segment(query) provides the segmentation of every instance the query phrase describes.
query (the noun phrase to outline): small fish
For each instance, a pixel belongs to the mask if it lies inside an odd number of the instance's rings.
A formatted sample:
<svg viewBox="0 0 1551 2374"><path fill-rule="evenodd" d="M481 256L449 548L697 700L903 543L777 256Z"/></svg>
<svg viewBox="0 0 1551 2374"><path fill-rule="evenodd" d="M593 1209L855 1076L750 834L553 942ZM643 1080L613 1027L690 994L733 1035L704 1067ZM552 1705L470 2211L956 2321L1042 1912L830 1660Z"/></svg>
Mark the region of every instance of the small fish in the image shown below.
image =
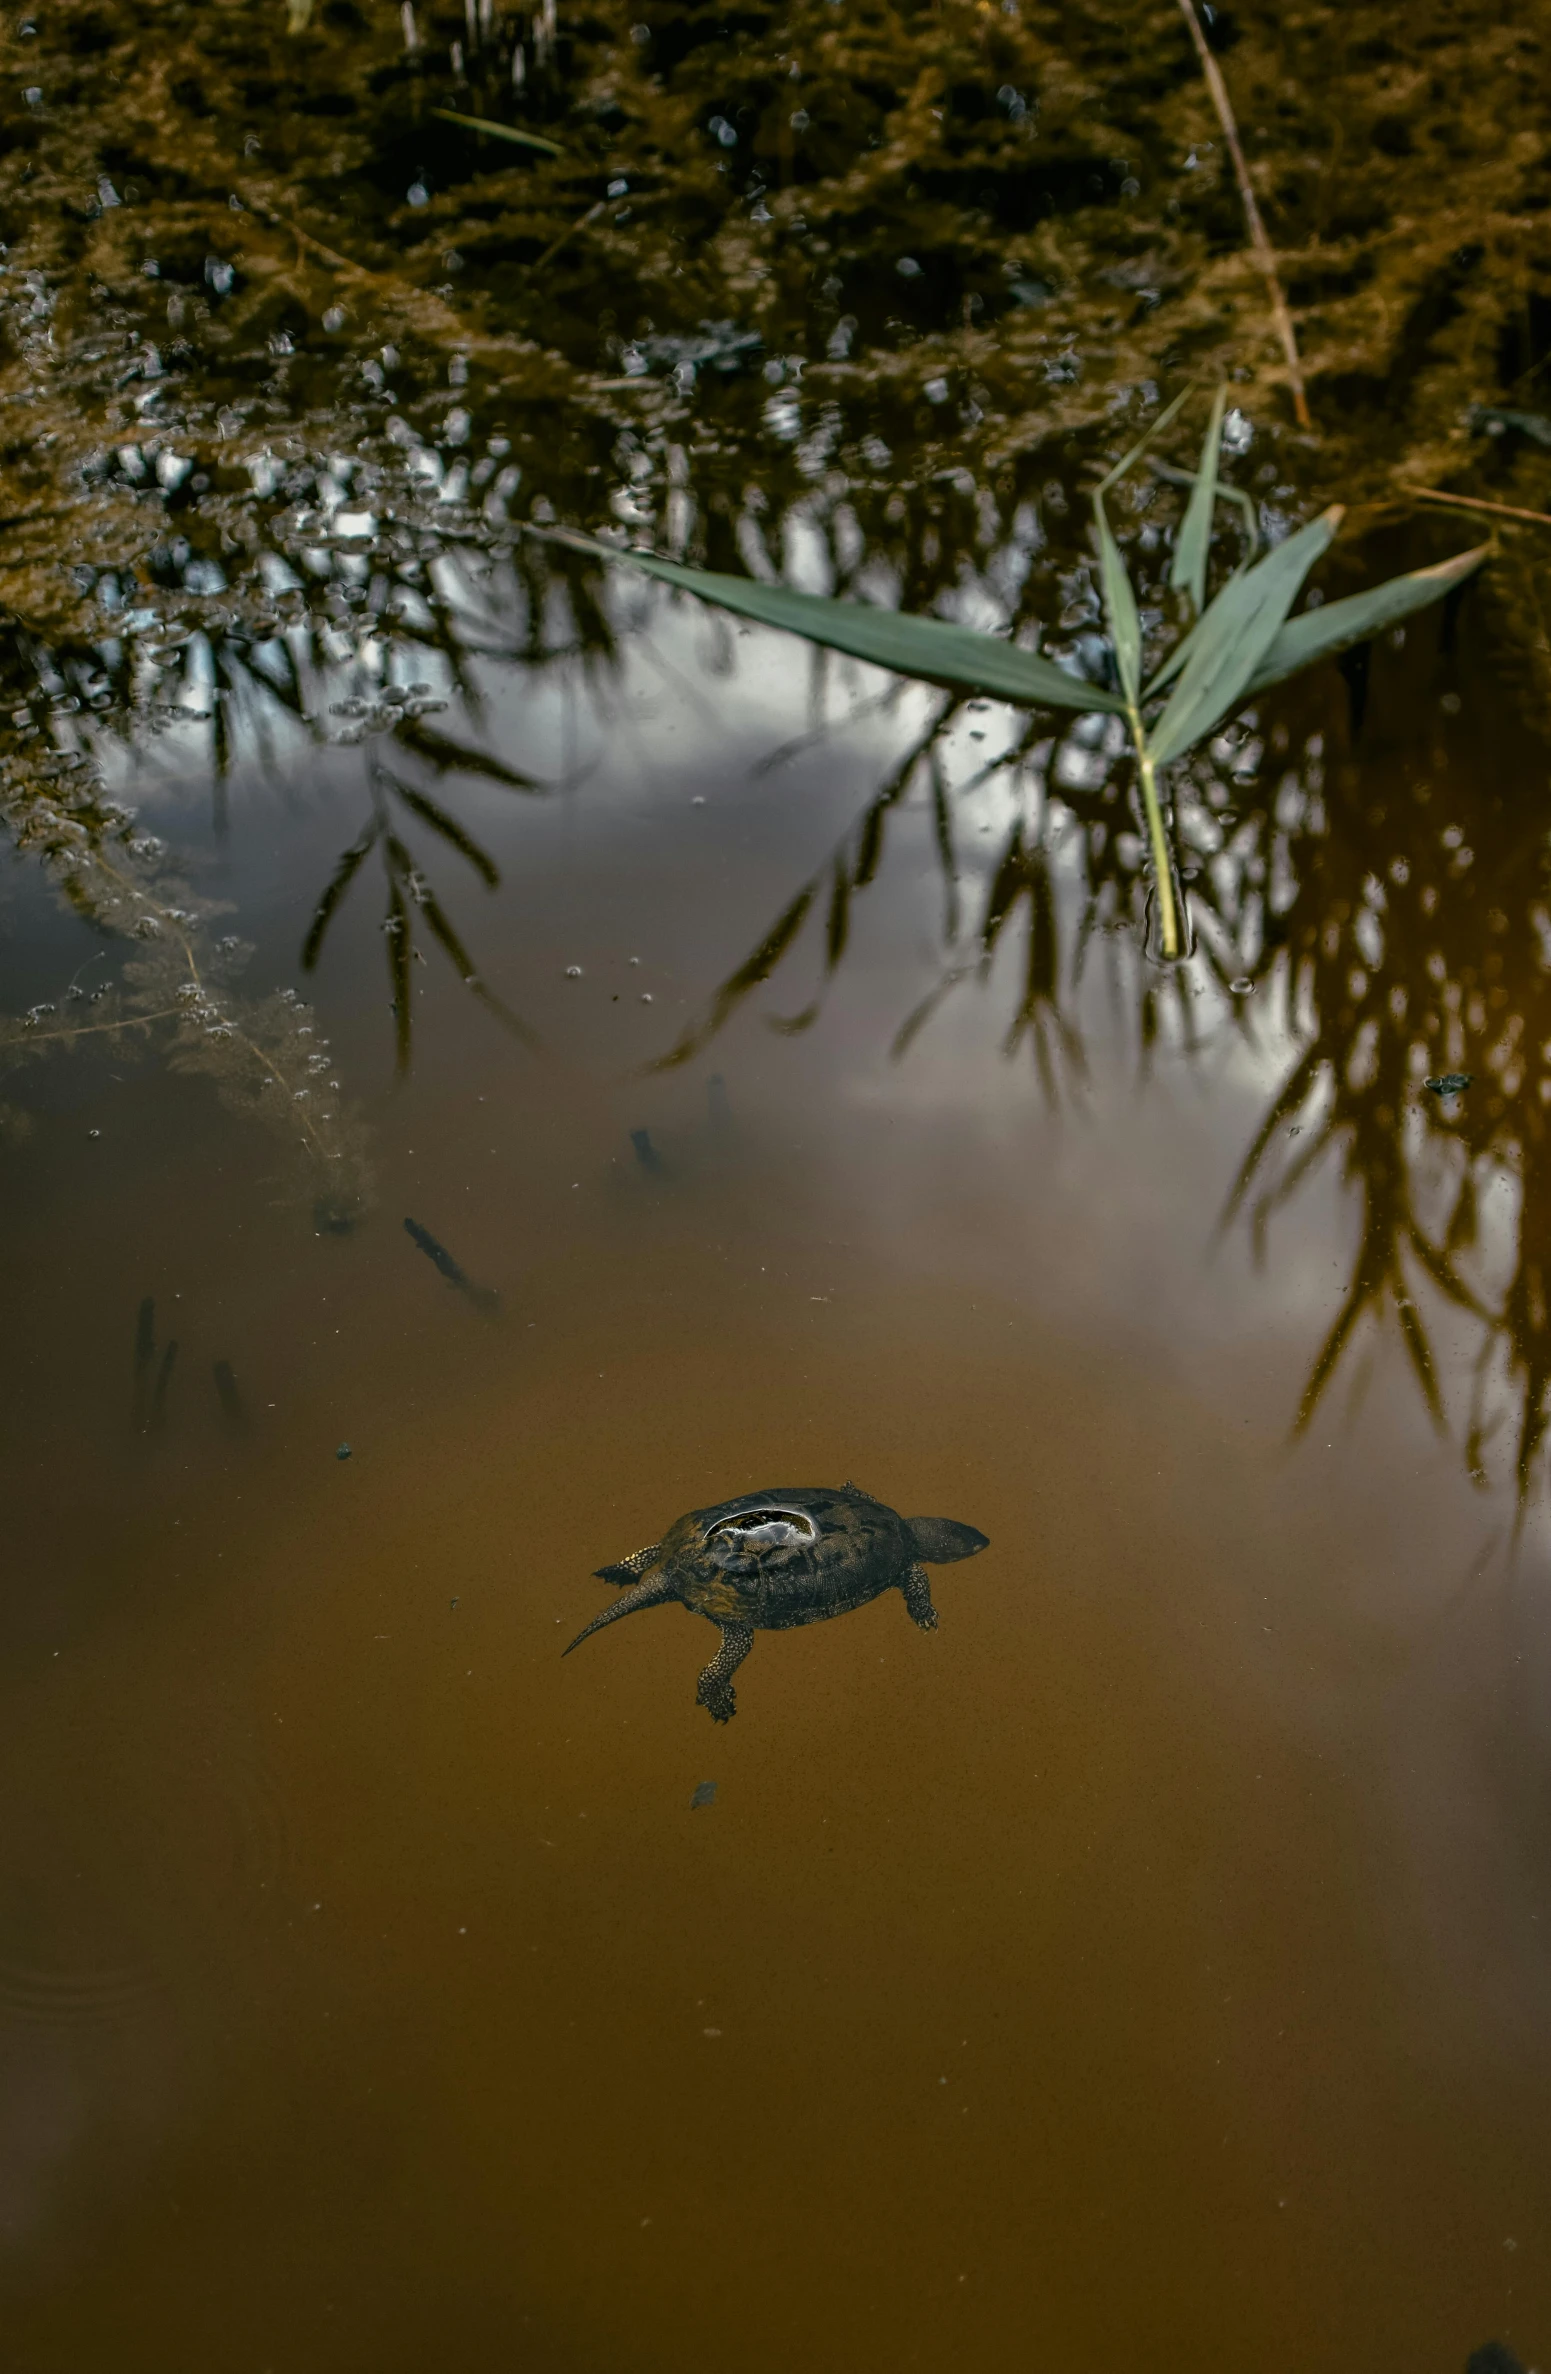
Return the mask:
<svg viewBox="0 0 1551 2374"><path fill-rule="evenodd" d="M1435 1077L1428 1077L1424 1084L1427 1090L1440 1097L1449 1097L1462 1093L1473 1084L1473 1075L1466 1073L1450 1073Z"/></svg>
<svg viewBox="0 0 1551 2374"><path fill-rule="evenodd" d="M653 1173L661 1173L664 1167L661 1156L652 1141L649 1128L631 1129L630 1137L638 1162L643 1169Z"/></svg>
<svg viewBox="0 0 1551 2374"><path fill-rule="evenodd" d="M165 1424L168 1392L179 1347L176 1339L172 1339L166 1345L157 1374L149 1412L149 1431L159 1431Z"/></svg>
<svg viewBox="0 0 1551 2374"><path fill-rule="evenodd" d="M406 1217L404 1221L405 1230L447 1281L466 1296L481 1312L492 1313L498 1308L500 1298L496 1290L479 1286L472 1282L451 1253L425 1228L412 1218Z"/></svg>
<svg viewBox="0 0 1551 2374"><path fill-rule="evenodd" d="M213 1378L223 1413L229 1425L239 1431L247 1426L247 1413L230 1364L224 1360L216 1360L213 1365Z"/></svg>
<svg viewBox="0 0 1551 2374"><path fill-rule="evenodd" d="M134 1379L131 1420L133 1430L137 1433L147 1432L150 1416L150 1398L155 1352L155 1307L153 1297L142 1299L137 1316L134 1356Z"/></svg>

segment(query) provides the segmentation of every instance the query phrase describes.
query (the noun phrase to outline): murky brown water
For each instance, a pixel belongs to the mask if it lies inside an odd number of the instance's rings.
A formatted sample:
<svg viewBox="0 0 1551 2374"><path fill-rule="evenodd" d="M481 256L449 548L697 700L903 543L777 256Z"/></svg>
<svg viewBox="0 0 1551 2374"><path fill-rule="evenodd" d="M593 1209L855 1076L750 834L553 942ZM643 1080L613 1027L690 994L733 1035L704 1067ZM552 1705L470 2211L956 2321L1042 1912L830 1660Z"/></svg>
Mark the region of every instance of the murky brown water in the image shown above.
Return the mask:
<svg viewBox="0 0 1551 2374"><path fill-rule="evenodd" d="M1209 991L1202 1051L1135 1072L1130 945L1101 951L1077 1004L1089 1079L1056 1106L1000 1048L1016 967L963 987L896 1063L887 1045L933 967L941 895L927 811L908 812L821 1021L794 1038L743 1011L709 1053L669 1075L639 1074L848 821L881 748L809 756L776 793L753 783L762 694L728 733L643 670L587 784L558 802L466 809L506 877L475 918L485 974L543 1037L535 1055L429 975L411 1078L393 1088L378 933L363 926L324 962L319 1011L367 1094L376 1203L353 1235L317 1234L202 1083L82 1058L9 1166L4 1809L0 2160L9 2364L293 2367L1027 2364L1453 2365L1490 2332L1541 2348L1550 2312L1543 1554L1537 1522L1511 1560L1512 1490L1474 1493L1392 1346L1288 1448L1303 1377L1352 1258L1348 1200L1316 1187L1257 1269L1215 1217L1288 1049L1269 1014L1254 1052ZM607 1591L587 1578L688 1506L764 1485L854 1477L897 1505L973 1520L992 1549L935 1575L941 1630L919 1635L893 1595L839 1622L760 1638L725 1730L693 1704L711 1633L670 1607L559 1657ZM348 821L349 758L299 802L247 783L216 872L278 972ZM132 1431L136 1308L180 1347L156 1424ZM404 1234L409 1214L502 1300L485 1319ZM25 969L58 978L93 944L60 924ZM802 669L772 641L762 706L780 713ZM229 1362L246 1422L223 1415L214 1361ZM164 826L201 840L200 808L172 803Z"/></svg>
<svg viewBox="0 0 1551 2374"><path fill-rule="evenodd" d="M1292 434L1234 204L1176 12L937 7L929 20L797 0L781 14L420 11L408 50L398 14L104 6L6 29L0 380L13 548L1 557L0 1180L7 1316L0 1422L0 2368L7 2374L459 2374L1087 2367L1461 2374L1551 2364L1551 1705L1543 1439L1551 1408L1551 950L1540 545L1511 543L1463 598L1265 700L1175 772L1173 824L1198 944L1178 969L1143 959L1147 869L1124 756L1101 728L912 688L668 598L524 530L608 526L703 562L1035 632L1102 669L1084 491L1177 380L1233 374L1233 471L1273 539L1333 494L1364 505L1320 583L1338 594L1466 540L1407 490L1440 476L1534 509L1551 485L1529 29L1475 6L1217 16L1303 339L1319 439ZM918 1632L895 1592L837 1621L758 1637L725 1727L694 1702L715 1633L674 1606L561 1654L610 1594L594 1577L692 1506L850 1477L894 1507L981 1527L988 1551L932 1572L940 1629ZM1155 488L1116 518L1144 600L1158 599L1178 507ZM436 104L545 127L561 157L476 158Z"/></svg>

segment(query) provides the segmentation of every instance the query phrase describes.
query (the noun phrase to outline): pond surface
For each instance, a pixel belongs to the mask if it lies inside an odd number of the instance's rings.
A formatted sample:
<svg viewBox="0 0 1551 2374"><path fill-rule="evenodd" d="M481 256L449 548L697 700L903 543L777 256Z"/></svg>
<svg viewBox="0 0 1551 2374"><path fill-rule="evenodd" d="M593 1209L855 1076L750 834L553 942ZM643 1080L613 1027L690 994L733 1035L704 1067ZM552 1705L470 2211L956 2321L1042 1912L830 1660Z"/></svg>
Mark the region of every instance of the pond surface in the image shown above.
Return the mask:
<svg viewBox="0 0 1551 2374"><path fill-rule="evenodd" d="M1551 941L1540 529L1524 528L1465 594L1244 710L1177 774L1172 823L1195 945L1176 967L1147 955L1148 870L1126 756L1110 727L916 685L725 616L529 530L601 529L714 566L1046 636L1102 674L1086 491L1190 371L1234 373L1229 463L1272 542L1334 494L1360 506L1320 585L1341 593L1474 540L1407 483L1545 509L1551 451L1467 407L1538 422L1551 309L1511 244L1536 187L1525 29L1377 7L1224 20L1217 38L1254 142L1300 328L1316 434L1296 431L1183 26L1032 10L523 18L463 11L260 10L58 13L10 26L8 494L0 1162L7 1252L0 1726L0 2364L21 2370L818 2369L1252 2364L1267 2374L1551 2363L1551 1622L1545 1585ZM599 1578L693 1508L850 1479L895 1510L976 1526L990 1547L931 1571L935 1632L892 1590L834 1621L758 1633L726 1724L695 1702L716 1632L664 1604L561 1656L612 1595ZM1119 520L1132 571L1157 593L1180 515L1166 479ZM433 106L520 123L563 150L481 165ZM1469 262L1429 144L1445 138L1499 245Z"/></svg>

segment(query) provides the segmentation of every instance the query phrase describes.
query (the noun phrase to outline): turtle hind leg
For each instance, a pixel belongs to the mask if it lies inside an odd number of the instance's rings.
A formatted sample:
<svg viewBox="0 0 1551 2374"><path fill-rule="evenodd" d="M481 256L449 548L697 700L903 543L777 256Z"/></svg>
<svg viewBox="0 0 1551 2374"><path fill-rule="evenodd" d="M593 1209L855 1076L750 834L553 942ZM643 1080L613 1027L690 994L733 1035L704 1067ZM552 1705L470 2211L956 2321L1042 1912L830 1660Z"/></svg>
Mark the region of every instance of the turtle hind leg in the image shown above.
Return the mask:
<svg viewBox="0 0 1551 2374"><path fill-rule="evenodd" d="M698 1677L697 1700L719 1722L729 1721L736 1711L736 1697L731 1677L754 1646L754 1626L740 1621L721 1624L721 1646L716 1656Z"/></svg>
<svg viewBox="0 0 1551 2374"><path fill-rule="evenodd" d="M925 1632L938 1628L938 1615L932 1600L929 1577L923 1564L915 1564L908 1571L900 1586L907 1609L914 1623Z"/></svg>

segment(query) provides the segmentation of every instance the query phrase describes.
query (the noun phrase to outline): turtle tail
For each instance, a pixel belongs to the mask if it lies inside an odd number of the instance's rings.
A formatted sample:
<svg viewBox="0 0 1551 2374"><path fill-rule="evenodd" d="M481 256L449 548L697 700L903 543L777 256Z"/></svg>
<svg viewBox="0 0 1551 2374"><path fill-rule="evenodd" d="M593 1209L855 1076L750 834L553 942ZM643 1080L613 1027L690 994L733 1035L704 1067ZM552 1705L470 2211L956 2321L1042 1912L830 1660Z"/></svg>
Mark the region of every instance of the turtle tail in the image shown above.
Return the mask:
<svg viewBox="0 0 1551 2374"><path fill-rule="evenodd" d="M625 1616L656 1604L680 1598L677 1587L666 1574L657 1574L626 1591L610 1606L604 1609L569 1645L562 1655L569 1655L573 1649L593 1633Z"/></svg>

